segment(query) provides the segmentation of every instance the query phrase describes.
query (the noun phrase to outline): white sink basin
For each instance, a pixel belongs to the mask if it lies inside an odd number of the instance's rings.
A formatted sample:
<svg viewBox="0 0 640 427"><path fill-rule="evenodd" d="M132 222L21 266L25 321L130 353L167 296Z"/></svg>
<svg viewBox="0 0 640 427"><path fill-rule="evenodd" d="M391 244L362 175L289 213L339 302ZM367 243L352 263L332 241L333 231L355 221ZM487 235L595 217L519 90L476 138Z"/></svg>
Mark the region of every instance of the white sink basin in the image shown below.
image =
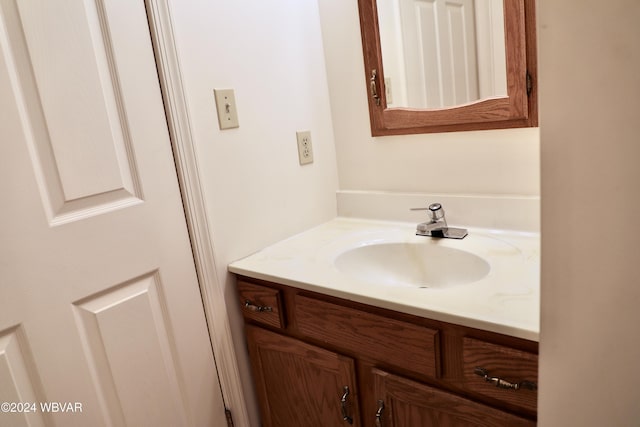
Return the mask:
<svg viewBox="0 0 640 427"><path fill-rule="evenodd" d="M476 282L484 278L490 271L490 264L482 258L472 253L462 250L436 244L437 240L426 240L422 242L396 242L374 243L347 250L334 259L334 265L339 271L356 279L372 283L385 284L397 286L412 286L422 288L443 288Z"/></svg>

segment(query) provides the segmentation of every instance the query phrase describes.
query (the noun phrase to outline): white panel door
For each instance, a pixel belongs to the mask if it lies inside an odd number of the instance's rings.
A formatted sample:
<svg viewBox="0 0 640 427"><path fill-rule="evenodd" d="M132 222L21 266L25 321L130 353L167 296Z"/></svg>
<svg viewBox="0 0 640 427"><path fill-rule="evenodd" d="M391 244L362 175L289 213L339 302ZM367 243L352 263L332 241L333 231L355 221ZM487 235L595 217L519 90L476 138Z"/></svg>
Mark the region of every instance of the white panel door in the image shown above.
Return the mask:
<svg viewBox="0 0 640 427"><path fill-rule="evenodd" d="M474 0L400 0L400 7L407 87L407 105L413 108L440 108L468 103L479 99Z"/></svg>
<svg viewBox="0 0 640 427"><path fill-rule="evenodd" d="M5 402L0 409L0 426L224 426L224 411L179 192L143 1L119 0L0 0L0 403Z"/></svg>

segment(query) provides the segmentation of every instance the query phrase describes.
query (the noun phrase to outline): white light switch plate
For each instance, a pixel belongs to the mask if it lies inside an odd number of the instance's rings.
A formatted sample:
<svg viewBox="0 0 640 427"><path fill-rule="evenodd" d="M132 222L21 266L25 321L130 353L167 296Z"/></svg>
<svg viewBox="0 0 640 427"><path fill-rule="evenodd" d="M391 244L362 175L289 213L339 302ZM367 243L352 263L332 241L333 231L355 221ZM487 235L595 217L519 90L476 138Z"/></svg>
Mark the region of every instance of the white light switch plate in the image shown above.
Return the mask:
<svg viewBox="0 0 640 427"><path fill-rule="evenodd" d="M239 127L237 108L233 89L214 89L214 93L217 109L219 126L221 130Z"/></svg>

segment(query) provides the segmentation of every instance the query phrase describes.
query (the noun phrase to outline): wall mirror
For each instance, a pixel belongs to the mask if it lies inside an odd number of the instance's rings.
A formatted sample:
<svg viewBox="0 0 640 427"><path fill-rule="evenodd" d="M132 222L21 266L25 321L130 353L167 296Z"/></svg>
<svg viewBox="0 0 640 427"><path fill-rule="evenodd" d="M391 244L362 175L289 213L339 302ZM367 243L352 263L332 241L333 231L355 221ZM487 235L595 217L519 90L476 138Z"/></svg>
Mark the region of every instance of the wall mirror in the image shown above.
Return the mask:
<svg viewBox="0 0 640 427"><path fill-rule="evenodd" d="M534 0L358 0L372 136L538 126L537 116L535 7Z"/></svg>

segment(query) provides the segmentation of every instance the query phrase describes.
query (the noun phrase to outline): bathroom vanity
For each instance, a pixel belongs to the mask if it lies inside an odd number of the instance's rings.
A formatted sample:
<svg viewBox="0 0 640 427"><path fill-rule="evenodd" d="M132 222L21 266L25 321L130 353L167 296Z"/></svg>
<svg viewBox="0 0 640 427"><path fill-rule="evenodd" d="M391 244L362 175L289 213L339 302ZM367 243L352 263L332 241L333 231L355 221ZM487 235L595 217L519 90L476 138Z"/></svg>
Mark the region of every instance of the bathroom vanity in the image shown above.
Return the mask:
<svg viewBox="0 0 640 427"><path fill-rule="evenodd" d="M228 269L236 274L239 299L246 324L246 335L264 426L418 426L429 425L528 426L536 424L538 352L537 334L539 294L538 243L537 235L504 233L470 229L467 239L455 242L415 236L409 224L337 219L231 264ZM470 269L470 277L463 274L453 283L444 276L395 275L394 268L408 269L396 259L371 258L369 248L392 243L394 252L406 250L410 259L416 255L413 248L431 246L429 256L437 257L442 247L447 258L467 262L456 251L472 254L487 262L488 270L479 277L477 267L460 265L459 270ZM380 280L351 273L352 263L390 264L387 278L382 270L375 270ZM365 248L364 256L344 258L344 254Z"/></svg>

